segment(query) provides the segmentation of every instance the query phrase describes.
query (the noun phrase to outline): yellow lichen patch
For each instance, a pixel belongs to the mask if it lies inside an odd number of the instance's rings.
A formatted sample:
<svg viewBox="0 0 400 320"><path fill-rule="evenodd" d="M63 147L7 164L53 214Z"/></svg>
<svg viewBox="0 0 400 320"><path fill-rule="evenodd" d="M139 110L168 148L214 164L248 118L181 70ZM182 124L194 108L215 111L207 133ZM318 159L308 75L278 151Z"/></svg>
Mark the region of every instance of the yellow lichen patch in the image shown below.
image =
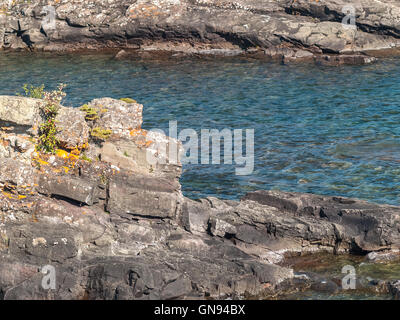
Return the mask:
<svg viewBox="0 0 400 320"><path fill-rule="evenodd" d="M69 153L66 151L61 149L57 149L56 152L56 156L61 157L59 158L67 159L69 157Z"/></svg>
<svg viewBox="0 0 400 320"><path fill-rule="evenodd" d="M11 200L22 200L26 198L27 196L24 195L14 194L11 193L6 191L2 191L1 194L5 197Z"/></svg>
<svg viewBox="0 0 400 320"><path fill-rule="evenodd" d="M125 102L128 103L137 103L137 101L133 99L129 98L120 98L120 100Z"/></svg>
<svg viewBox="0 0 400 320"><path fill-rule="evenodd" d="M61 158L65 160L66 164L66 166L63 166L65 172L66 174L69 170L69 168L73 168L78 160L79 160L79 155L81 151L77 148L75 148L70 152L64 151L66 150L58 149L56 151L56 155ZM60 168L58 172L62 172ZM66 169L67 167L68 171Z"/></svg>
<svg viewBox="0 0 400 320"><path fill-rule="evenodd" d="M79 156L81 152L81 150L77 147L73 149L72 149L70 153L70 156L75 156L79 157Z"/></svg>
<svg viewBox="0 0 400 320"><path fill-rule="evenodd" d="M35 153L32 159L33 161L40 165L45 166L49 165L50 164L46 161L40 158L40 154L36 153L36 155Z"/></svg>
<svg viewBox="0 0 400 320"><path fill-rule="evenodd" d="M2 191L3 196L4 196L9 199L13 199L13 198L12 194L4 191Z"/></svg>

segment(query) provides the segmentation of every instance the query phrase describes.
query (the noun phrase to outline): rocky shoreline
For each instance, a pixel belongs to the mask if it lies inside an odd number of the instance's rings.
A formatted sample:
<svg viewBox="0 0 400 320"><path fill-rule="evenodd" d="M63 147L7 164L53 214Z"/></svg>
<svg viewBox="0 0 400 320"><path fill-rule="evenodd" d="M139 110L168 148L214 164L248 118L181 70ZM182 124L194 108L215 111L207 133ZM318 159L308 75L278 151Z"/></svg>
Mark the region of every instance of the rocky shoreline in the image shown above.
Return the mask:
<svg viewBox="0 0 400 320"><path fill-rule="evenodd" d="M167 150L181 151L181 143L164 135L141 129L143 106L129 98L118 100L107 98L96 99L79 108L60 107L57 113L57 147L52 154L39 151L40 132L46 116L43 112L47 100L0 95L0 299L181 299L270 298L321 283L321 278L299 272L282 264L287 256L315 252L358 255L375 262L398 260L400 244L400 207L376 204L354 199L275 191L250 192L238 201L222 200L212 197L195 201L183 196L180 185L181 165ZM44 266L53 266L56 273L56 288L46 289L42 286ZM399 281L374 282L373 287L399 297ZM149 153L160 161L150 164L147 157Z"/></svg>
<svg viewBox="0 0 400 320"><path fill-rule="evenodd" d="M0 16L0 47L4 50L60 51L93 50L112 48L125 49L117 55L121 58L153 54L168 53L172 55L188 55L247 56L278 61L283 63L310 62L324 65L363 64L374 62L377 57L388 54L398 55L400 29L397 22L400 17L400 5L395 1L383 1L361 0L351 3L352 7L345 1L279 0L270 1L222 0L218 1L204 0L95 0L26 1L20 0L8 5L4 2ZM355 28L346 28L342 22L350 19L346 10L353 11ZM45 8L50 4L54 9Z"/></svg>

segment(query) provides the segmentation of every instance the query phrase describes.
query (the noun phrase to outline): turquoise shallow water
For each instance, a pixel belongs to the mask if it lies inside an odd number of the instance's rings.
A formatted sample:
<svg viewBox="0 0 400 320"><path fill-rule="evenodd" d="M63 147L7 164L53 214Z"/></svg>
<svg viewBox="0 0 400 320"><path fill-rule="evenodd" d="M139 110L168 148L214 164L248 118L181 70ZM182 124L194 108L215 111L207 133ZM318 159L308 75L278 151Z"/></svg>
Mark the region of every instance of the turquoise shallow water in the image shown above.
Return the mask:
<svg viewBox="0 0 400 320"><path fill-rule="evenodd" d="M363 198L377 202L399 204L400 175L400 60L388 59L369 66L352 66L336 68L301 65L286 66L258 61L232 59L216 60L152 61L114 61L107 55L42 55L0 54L0 94L15 94L24 83L39 85L43 83L50 89L60 82L68 83L66 105L78 106L96 97L132 97L144 105L144 128L168 128L168 120L178 120L178 130L192 128L199 132L203 128L255 129L255 170L251 176L235 176L235 165L185 165L182 180L184 194L196 198L209 195L235 199L250 190L275 188L285 190Z"/></svg>

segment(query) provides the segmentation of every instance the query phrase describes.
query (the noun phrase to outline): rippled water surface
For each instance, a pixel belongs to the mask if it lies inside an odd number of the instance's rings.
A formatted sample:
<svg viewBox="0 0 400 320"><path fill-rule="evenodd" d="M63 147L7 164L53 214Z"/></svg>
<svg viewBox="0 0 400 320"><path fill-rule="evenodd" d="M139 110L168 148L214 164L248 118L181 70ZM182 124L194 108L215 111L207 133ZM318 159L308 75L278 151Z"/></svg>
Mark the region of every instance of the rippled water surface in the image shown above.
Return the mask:
<svg viewBox="0 0 400 320"><path fill-rule="evenodd" d="M13 55L0 54L0 94L15 94L24 83L39 85L43 83L50 89L60 82L68 83L66 105L78 106L94 98L108 96L115 98L132 97L144 105L144 128L168 128L169 120L178 120L178 131L185 128L193 128L200 134L200 129L238 129L255 128L255 166L253 174L248 176L236 176L234 165L186 165L182 179L183 189L186 195L196 198L210 195L236 199L250 190L274 188L284 190L357 197L384 203L398 204L400 169L400 60L390 59L368 66L351 66L338 68L294 65L286 66L258 61L232 59L216 60L150 61L114 61L107 55Z"/></svg>

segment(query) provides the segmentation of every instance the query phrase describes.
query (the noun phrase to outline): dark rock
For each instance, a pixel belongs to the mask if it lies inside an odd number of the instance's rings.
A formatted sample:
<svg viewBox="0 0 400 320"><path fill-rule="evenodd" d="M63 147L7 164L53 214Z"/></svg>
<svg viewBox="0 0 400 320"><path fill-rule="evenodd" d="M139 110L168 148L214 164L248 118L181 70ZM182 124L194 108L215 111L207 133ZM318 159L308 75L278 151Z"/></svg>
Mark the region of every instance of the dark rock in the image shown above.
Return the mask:
<svg viewBox="0 0 400 320"><path fill-rule="evenodd" d="M204 234L208 229L208 223L210 215L211 208L206 207L200 203L187 198L186 197L183 205L182 212L182 223L185 229L193 233L199 232Z"/></svg>
<svg viewBox="0 0 400 320"><path fill-rule="evenodd" d="M389 286L389 292L394 296L392 297L396 300L400 300L400 280L395 281L389 282L388 288Z"/></svg>
<svg viewBox="0 0 400 320"><path fill-rule="evenodd" d="M162 289L161 294L161 298L167 300L181 298L183 298L191 293L192 289L191 281L189 279L182 277L181 277L168 284Z"/></svg>
<svg viewBox="0 0 400 320"><path fill-rule="evenodd" d="M253 56L262 49L266 51L266 56L286 63L315 61L320 64L334 65L372 63L373 59L358 54L391 51L399 47L399 27L396 23L399 17L399 6L396 2L387 3L368 0L354 4L357 30L347 26L346 16L342 11L348 3L344 1L324 2L311 2L307 0L289 1L244 1L246 0L216 2L211 0L195 1L185 0L175 1L139 2L133 3L127 0L98 0L94 9L88 2L54 4L56 15L54 30L51 24L42 23L48 19L39 0L23 3L8 8L9 15L4 22L4 28L0 31L1 47L12 50L26 49L52 51L108 48L112 47L120 50L115 57L119 59L128 57L130 49L138 49L132 55L142 57L157 52L182 53L186 55L221 55L225 56L240 55L246 53Z"/></svg>
<svg viewBox="0 0 400 320"><path fill-rule="evenodd" d="M142 176L133 176L126 179L116 176L110 181L109 188L109 199L107 205L107 210L113 214L128 214L152 217L161 218L174 218L179 214L183 200L179 187L174 181L169 181L165 179Z"/></svg>

